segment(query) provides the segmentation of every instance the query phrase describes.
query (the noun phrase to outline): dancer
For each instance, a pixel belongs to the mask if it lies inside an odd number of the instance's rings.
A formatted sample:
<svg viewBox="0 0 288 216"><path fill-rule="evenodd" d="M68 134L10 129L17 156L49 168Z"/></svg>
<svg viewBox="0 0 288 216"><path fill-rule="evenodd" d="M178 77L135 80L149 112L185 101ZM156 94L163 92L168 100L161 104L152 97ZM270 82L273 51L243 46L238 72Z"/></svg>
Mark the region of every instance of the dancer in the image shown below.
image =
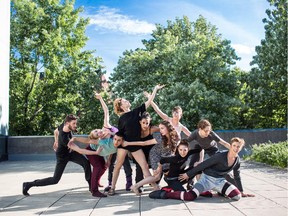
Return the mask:
<svg viewBox="0 0 288 216"><path fill-rule="evenodd" d="M179 179L181 181L187 181L188 179L193 177L200 172L203 172L201 176L199 181L195 184L193 189L187 192L183 191L168 192L163 190L154 191L149 194L149 198L162 199L172 199L187 200L192 201L196 199L202 192L211 190L215 190L218 192L223 194L229 198L237 201L243 196L255 196L251 194L245 194L243 191L240 175L240 158L238 155L245 143L243 139L237 137L231 138L231 148L227 151L222 152L214 155L197 166L187 172L183 174L180 174ZM237 187L226 180L225 177L232 169L237 183Z"/></svg>
<svg viewBox="0 0 288 216"><path fill-rule="evenodd" d="M161 89L164 86L156 85L150 98L143 104L141 106L131 110L131 105L129 101L123 98L118 98L114 100L114 108L116 115L120 116L118 124L119 133L124 135L124 140L129 142L132 141L139 141L141 138L141 127L139 123L139 116L141 116L143 112L145 112L147 107L149 107L151 102L154 98L156 94L157 90ZM119 146L117 150L117 157L115 166L113 171L113 175L111 188L108 193L110 195L115 195L115 189L120 170L120 169L127 154L129 150L132 155L137 162L141 167L144 176L146 177L151 176L148 165L143 152L140 146L126 146L128 147ZM154 189L158 185L154 184Z"/></svg>
<svg viewBox="0 0 288 216"><path fill-rule="evenodd" d="M181 140L177 147L175 155L167 157L163 157L161 158L159 166L163 166L161 165L166 163L170 164L169 169L164 175L164 179L168 186L164 188L176 191L186 191L183 186L183 184L187 182L185 181L180 182L178 178L180 174L182 174L188 171L186 168L186 162L189 156L193 154L198 153L202 150L198 149L192 150L189 150L189 145L188 141L186 139L182 140Z"/></svg>
<svg viewBox="0 0 288 216"><path fill-rule="evenodd" d="M151 123L151 117L149 113L148 112L144 112L140 118L141 132L141 141L144 141L153 139L153 133L159 132L160 130L158 126L153 126L149 123ZM139 164L135 161L136 165L136 176L135 181L136 183L140 181L144 178L142 170ZM149 166L149 154L151 149L156 143L156 141L153 145L149 145L143 146L141 147Z"/></svg>
<svg viewBox="0 0 288 216"><path fill-rule="evenodd" d="M166 156L170 156L174 154L177 146L178 141L179 143L179 138L178 134L174 128L169 121L163 121L159 124L160 132L162 138L161 145L160 143L155 145L151 150L149 156L151 167L153 170L153 176L150 176L145 178L139 182L133 185L131 188L136 194L136 195L140 195L138 188L146 184L152 183L154 184L161 179L162 174L162 170L164 172L168 171L169 167L168 164L163 164L163 166L158 166L159 163L161 159L161 157Z"/></svg>
<svg viewBox="0 0 288 216"><path fill-rule="evenodd" d="M183 132L186 136L190 136L190 132L188 128L183 125L180 121L182 117L183 113L183 111L181 107L179 106L175 106L172 110L172 118L167 115L168 114L163 113L154 101L153 102L152 100L151 105L158 115L164 120L166 120L170 122L177 132L179 136L180 139L181 137L181 132ZM150 94L146 92L145 91L145 95L146 97L150 97Z"/></svg>
<svg viewBox="0 0 288 216"><path fill-rule="evenodd" d="M198 126L198 129L194 130L188 138L187 137L188 142L190 142L194 140L197 142L193 148L194 149L199 149L204 150L199 154L194 154L191 159L190 164L190 166L196 166L202 162L203 162L204 158L204 154L208 154L210 157L216 153L219 152L219 147L218 149L217 143L219 143L226 147L228 149L230 148L230 144L225 141L221 138L213 131L212 132L212 127L211 123L207 120L203 119L198 122L197 128Z"/></svg>
<svg viewBox="0 0 288 216"><path fill-rule="evenodd" d="M77 129L77 117L71 114L66 116L64 123L58 127L59 134L58 139L58 147L56 151L56 160L57 160L55 169L53 177L46 178L37 180L30 182L24 182L22 188L22 193L27 196L30 195L28 191L31 187L38 186L36 187L43 186L57 184L61 178L65 168L68 162L71 161L78 164L83 167L85 174L85 178L88 183L90 189L91 170L89 161L82 155L77 152L69 150L68 145L69 141L72 137L72 132Z"/></svg>
<svg viewBox="0 0 288 216"><path fill-rule="evenodd" d="M99 155L86 155L89 161L93 168L92 173L91 182L91 186L92 196L97 197L108 197L99 191L100 183L100 179L103 175L108 167L110 167L112 157L117 151L117 146L113 146L113 135L119 130L110 124L110 117L108 108L101 95L95 92L95 98L99 100L103 109L104 113L103 128L99 129L92 130L89 136L89 139L85 138L74 138L69 142L69 147L78 152L84 151L72 142L76 141L84 143L91 144L85 149L98 152L100 149ZM126 187L128 186L131 187L132 183L132 171L129 160L126 165L127 169L126 180L127 180ZM94 143L92 145L91 140L94 140Z"/></svg>
<svg viewBox="0 0 288 216"><path fill-rule="evenodd" d="M114 134L119 131L118 130L117 128L110 125L110 121L109 112L108 108L106 104L102 98L100 94L95 93L95 97L99 100L102 106L104 113L104 127L112 128L113 134ZM128 154L125 158L123 165L124 170L126 177L126 186L125 184L126 191L130 191L130 189L132 185L132 170L131 165L128 156ZM114 154L110 155L108 166L108 186L103 190L106 192L108 192L111 187L112 183L112 179L114 166L116 159L116 155L117 149ZM105 125L106 122L106 127Z"/></svg>
<svg viewBox="0 0 288 216"><path fill-rule="evenodd" d="M82 154L86 154L89 160L91 165L93 166L93 170L91 180L91 188L92 196L97 197L108 197L99 191L99 182L101 177L102 177L110 163L111 157L117 150L118 146L123 144L123 141L119 142L114 142L113 138L110 133L103 137L102 134L104 134L102 130L96 129L91 132L88 138L81 137L77 137L72 138L68 144L69 148ZM132 142L129 144L136 145L148 145L153 144L150 142L155 142L155 140L149 140L144 142L138 141L140 142ZM83 143L89 146L85 149L81 148L74 143L75 141ZM98 137L101 136L102 138ZM93 153L90 152L95 152Z"/></svg>

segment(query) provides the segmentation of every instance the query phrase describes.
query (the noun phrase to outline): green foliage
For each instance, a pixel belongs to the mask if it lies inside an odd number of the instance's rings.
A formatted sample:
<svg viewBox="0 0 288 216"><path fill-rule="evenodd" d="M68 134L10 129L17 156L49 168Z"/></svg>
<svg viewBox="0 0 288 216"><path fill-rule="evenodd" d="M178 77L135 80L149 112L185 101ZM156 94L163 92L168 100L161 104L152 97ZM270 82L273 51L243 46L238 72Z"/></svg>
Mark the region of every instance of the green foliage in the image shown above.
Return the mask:
<svg viewBox="0 0 288 216"><path fill-rule="evenodd" d="M80 128L87 134L94 126L102 127L102 119L95 110L99 110L101 106L99 102L93 98L93 89L100 89L102 72L101 59L93 56L94 51L82 51L88 38L84 34L89 20L78 17L83 8L74 9L74 1L66 0L67 1L53 0L46 1L36 0L13 0L11 4L11 37L10 60L10 135L36 135L51 134L57 125L61 123L66 115L70 113L81 113L81 119L86 124L80 124Z"/></svg>
<svg viewBox="0 0 288 216"><path fill-rule="evenodd" d="M247 80L248 87L246 90L246 94L245 101L249 108L246 113L245 119L246 119L250 128L263 128L282 127L287 126L287 47L287 0L268 0L273 9L266 10L267 18L263 19L263 23L265 24L265 39L261 40L261 45L256 47L256 51L257 55L253 57L251 64L255 66L250 73Z"/></svg>
<svg viewBox="0 0 288 216"><path fill-rule="evenodd" d="M179 105L183 108L184 114L182 122L189 128L193 129L201 118L207 118L213 123L214 128L223 129L233 129L241 124L239 115L243 105L239 97L241 93L242 85L240 81L243 72L236 68L232 68L238 58L235 53L228 40L222 38L220 34L217 34L216 27L207 22L204 17L200 16L195 22L191 22L185 15L182 19L177 18L174 22L168 21L166 26L157 25L156 29L152 34L152 39L143 41L145 48L127 51L123 53L111 78L112 87L112 91L115 97L120 96L130 100L133 105L139 105L143 100L142 91L151 91L154 86L159 83L167 86L159 92L155 99L162 111L170 115L173 107Z"/></svg>
<svg viewBox="0 0 288 216"><path fill-rule="evenodd" d="M265 163L274 166L278 167L285 168L287 167L288 157L288 141L284 141L286 142L272 143L266 143L257 145L253 145L252 150L252 154L246 159L250 159L259 162Z"/></svg>

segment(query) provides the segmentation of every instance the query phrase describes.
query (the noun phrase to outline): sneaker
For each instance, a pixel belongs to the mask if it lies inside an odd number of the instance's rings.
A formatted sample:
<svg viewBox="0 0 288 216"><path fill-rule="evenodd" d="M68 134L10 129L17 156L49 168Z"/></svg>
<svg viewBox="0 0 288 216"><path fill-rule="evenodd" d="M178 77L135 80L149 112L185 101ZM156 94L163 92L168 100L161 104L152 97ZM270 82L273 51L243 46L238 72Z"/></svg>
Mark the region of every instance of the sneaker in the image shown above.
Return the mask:
<svg viewBox="0 0 288 216"><path fill-rule="evenodd" d="M99 191L94 191L92 194L93 197L106 197L108 196L104 194Z"/></svg>
<svg viewBox="0 0 288 216"><path fill-rule="evenodd" d="M149 194L149 198L156 199L167 199L166 194L168 192L161 190L156 190L158 191L154 191Z"/></svg>
<svg viewBox="0 0 288 216"><path fill-rule="evenodd" d="M28 182L24 182L22 186L22 194L26 196L29 196L30 194L29 195L28 190L32 187L30 183Z"/></svg>
<svg viewBox="0 0 288 216"><path fill-rule="evenodd" d="M140 194L144 192L144 187L142 186L138 188L138 191Z"/></svg>
<svg viewBox="0 0 288 216"><path fill-rule="evenodd" d="M104 192L108 192L111 188L111 185L108 185L108 186L104 188Z"/></svg>

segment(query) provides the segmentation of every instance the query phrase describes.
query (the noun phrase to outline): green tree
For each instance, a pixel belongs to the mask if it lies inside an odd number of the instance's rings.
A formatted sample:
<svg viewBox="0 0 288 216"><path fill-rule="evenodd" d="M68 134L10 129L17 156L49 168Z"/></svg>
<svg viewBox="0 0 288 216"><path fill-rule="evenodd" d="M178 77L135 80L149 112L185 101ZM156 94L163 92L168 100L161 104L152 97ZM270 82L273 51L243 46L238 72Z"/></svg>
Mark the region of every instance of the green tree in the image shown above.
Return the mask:
<svg viewBox="0 0 288 216"><path fill-rule="evenodd" d="M249 123L250 127L261 128L283 127L287 125L287 0L268 0L273 9L267 9L266 12L268 18L263 19L265 31L265 39L262 40L260 45L256 47L256 54L251 63L254 67L249 74L247 82L248 84L246 99L249 109L246 115L247 122Z"/></svg>
<svg viewBox="0 0 288 216"><path fill-rule="evenodd" d="M201 16L194 22L190 22L186 15L182 19L177 18L174 22L168 21L167 26L157 25L152 34L152 39L142 41L145 47L144 49L140 49L125 51L119 61L111 78L112 86L112 91L115 96L119 96L127 98L134 104L140 104L143 99L142 91L151 91L153 87L158 83L167 85L159 93L155 100L163 111L170 115L173 107L179 105L183 107L184 113L182 122L193 130L200 118L208 118L213 124L215 128L229 129L239 126L239 115L242 105L239 96L242 85L239 79L243 72L236 68L232 68L238 58L234 50L230 45L230 41L223 39L221 35L217 33L216 27L207 22L205 18Z"/></svg>
<svg viewBox="0 0 288 216"><path fill-rule="evenodd" d="M10 135L32 135L51 134L55 127L62 122L66 114L72 113L76 114L81 112L81 120L86 122L80 126L86 134L93 127L99 126L102 121L101 113L95 111L99 110L101 106L93 97L93 89L101 89L102 62L101 58L92 56L95 51L83 51L87 38L85 35L85 30L88 23L88 19L83 19L78 14L82 12L82 8L74 9L74 1L49 0L45 1L37 0L13 0L11 4L11 37L10 60Z"/></svg>

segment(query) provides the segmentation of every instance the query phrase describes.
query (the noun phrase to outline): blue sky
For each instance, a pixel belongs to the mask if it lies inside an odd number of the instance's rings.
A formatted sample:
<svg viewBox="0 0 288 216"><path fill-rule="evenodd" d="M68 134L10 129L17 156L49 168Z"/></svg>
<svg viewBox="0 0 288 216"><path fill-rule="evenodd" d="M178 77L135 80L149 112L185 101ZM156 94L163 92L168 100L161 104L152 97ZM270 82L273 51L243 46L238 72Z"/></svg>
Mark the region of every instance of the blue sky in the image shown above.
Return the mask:
<svg viewBox="0 0 288 216"><path fill-rule="evenodd" d="M103 67L105 65L108 77L113 72L113 68L116 67L119 58L125 50L134 50L137 48L143 48L141 40L150 38L156 23L166 26L167 20L174 21L176 17L181 18L185 15L188 16L191 22L195 21L200 15L204 16L209 22L218 28L218 32L224 38L230 40L232 46L241 60L237 62L237 66L245 70L250 70L249 64L255 54L255 46L260 44L261 39L265 37L264 25L262 19L267 17L265 12L269 7L267 0L141 0L76 0L75 5L76 8L83 6L85 12L80 15L90 18L90 23L87 29L86 33L89 38L86 48L97 50L96 55L103 57Z"/></svg>

